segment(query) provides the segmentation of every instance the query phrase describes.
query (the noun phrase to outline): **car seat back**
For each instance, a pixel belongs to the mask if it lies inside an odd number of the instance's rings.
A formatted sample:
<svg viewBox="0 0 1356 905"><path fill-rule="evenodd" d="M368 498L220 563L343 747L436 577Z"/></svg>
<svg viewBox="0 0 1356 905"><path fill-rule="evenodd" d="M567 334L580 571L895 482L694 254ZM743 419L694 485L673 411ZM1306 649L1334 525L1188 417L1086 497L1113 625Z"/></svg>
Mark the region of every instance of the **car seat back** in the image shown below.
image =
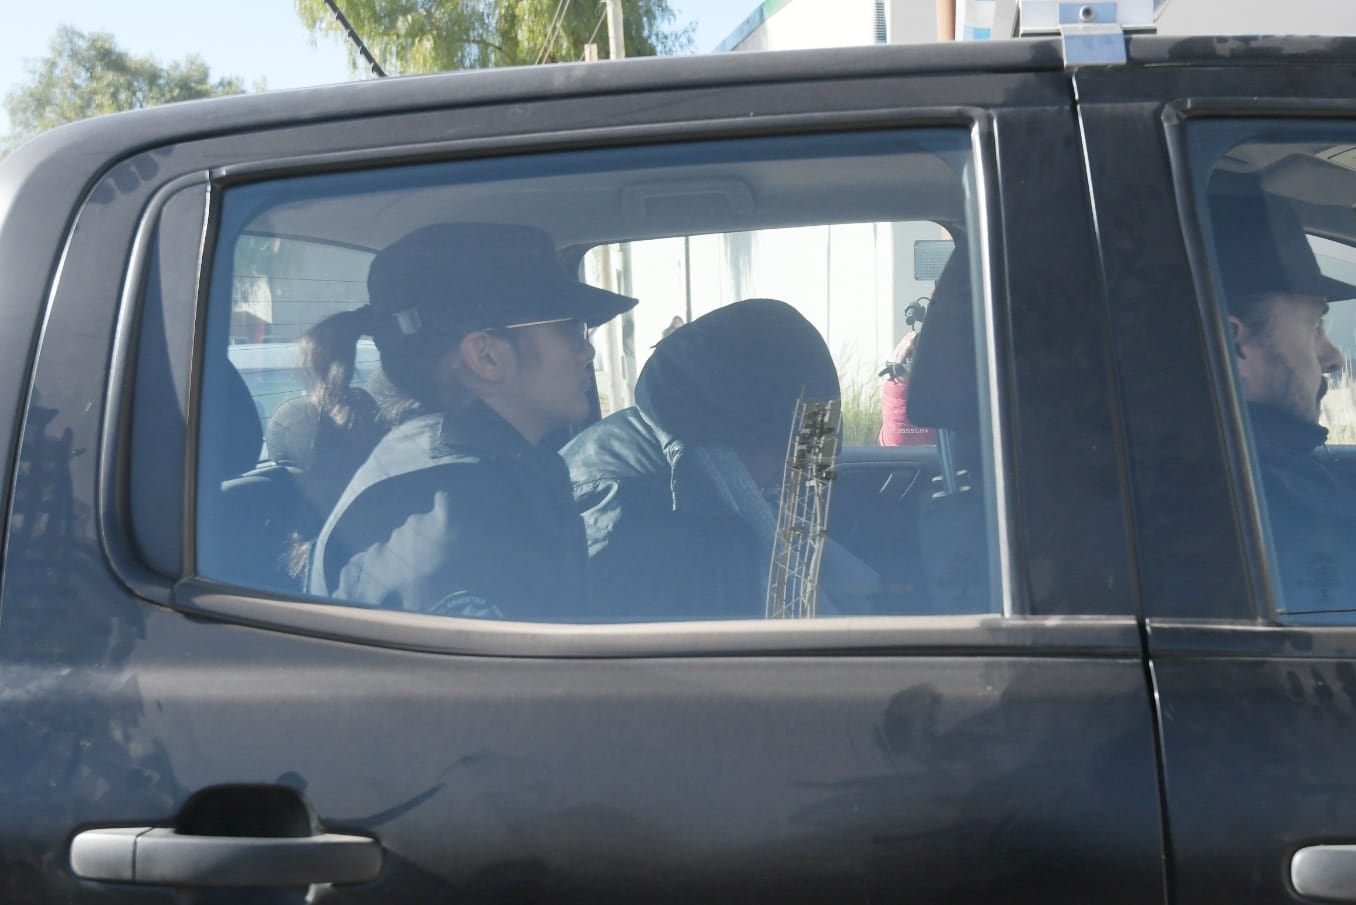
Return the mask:
<svg viewBox="0 0 1356 905"><path fill-rule="evenodd" d="M919 507L920 542L928 611L939 614L986 612L994 609L989 562L989 535L982 475L979 375L973 299L969 274L969 256L960 240L938 279L916 346L908 391L908 412L914 424L938 429L938 472L929 495Z"/></svg>

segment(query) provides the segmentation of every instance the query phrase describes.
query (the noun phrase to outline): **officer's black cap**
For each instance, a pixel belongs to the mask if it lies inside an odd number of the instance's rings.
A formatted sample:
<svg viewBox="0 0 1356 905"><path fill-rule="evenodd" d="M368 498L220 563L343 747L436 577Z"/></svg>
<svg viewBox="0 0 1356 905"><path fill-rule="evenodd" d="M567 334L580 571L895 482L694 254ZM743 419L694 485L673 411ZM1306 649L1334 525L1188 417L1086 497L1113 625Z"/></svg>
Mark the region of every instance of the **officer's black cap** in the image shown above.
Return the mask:
<svg viewBox="0 0 1356 905"><path fill-rule="evenodd" d="M1271 295L1302 295L1331 300L1350 297L1351 288L1322 274L1293 204L1287 200L1264 192L1255 180L1230 174L1216 174L1208 193L1208 207L1217 265L1226 304L1232 313L1242 315L1259 301Z"/></svg>
<svg viewBox="0 0 1356 905"><path fill-rule="evenodd" d="M524 224L452 223L425 226L392 243L375 255L367 277L369 299L378 327L372 332L379 346L391 346L404 337L434 334L456 334L572 317L595 327L636 305L635 299L581 283L567 274L547 233Z"/></svg>

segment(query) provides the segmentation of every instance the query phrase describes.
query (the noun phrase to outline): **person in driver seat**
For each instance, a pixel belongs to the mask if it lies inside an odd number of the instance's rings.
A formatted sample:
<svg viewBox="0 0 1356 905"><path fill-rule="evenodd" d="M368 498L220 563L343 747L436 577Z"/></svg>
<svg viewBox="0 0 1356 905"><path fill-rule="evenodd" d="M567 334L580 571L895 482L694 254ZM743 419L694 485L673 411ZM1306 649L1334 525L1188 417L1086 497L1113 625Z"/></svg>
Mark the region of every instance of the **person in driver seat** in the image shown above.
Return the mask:
<svg viewBox="0 0 1356 905"><path fill-rule="evenodd" d="M1252 430L1286 611L1297 613L1356 608L1356 556L1351 549L1356 533L1356 489L1315 453L1327 442L1328 430L1320 424L1321 401L1328 389L1328 376L1343 369L1345 358L1326 335L1324 320L1331 299L1343 297L1340 285L1323 277L1295 212L1283 200L1266 196L1255 182L1217 173L1210 190L1209 204L1228 317L1228 331Z"/></svg>
<svg viewBox="0 0 1356 905"><path fill-rule="evenodd" d="M587 596L585 536L573 503L568 472L557 452L539 442L551 433L589 417L593 351L586 331L633 307L636 300L582 284L567 275L547 234L525 225L469 224L428 225L396 241L374 256L368 276L367 328L380 352L381 368L391 388L419 404L417 410L385 435L345 489L315 543L308 584L310 594L368 606L432 614L567 622L584 610Z"/></svg>

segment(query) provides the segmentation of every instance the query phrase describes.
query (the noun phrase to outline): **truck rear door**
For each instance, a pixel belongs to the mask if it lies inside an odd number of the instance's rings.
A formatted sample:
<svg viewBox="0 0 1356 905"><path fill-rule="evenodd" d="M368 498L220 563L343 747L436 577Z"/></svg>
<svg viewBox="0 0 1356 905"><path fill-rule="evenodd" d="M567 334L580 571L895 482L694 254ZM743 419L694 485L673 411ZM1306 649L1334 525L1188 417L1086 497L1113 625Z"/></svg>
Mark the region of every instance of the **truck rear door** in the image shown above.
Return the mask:
<svg viewBox="0 0 1356 905"><path fill-rule="evenodd" d="M966 48L834 52L409 80L153 113L107 124L127 149L93 184L80 209L42 330L9 516L0 629L0 845L6 893L16 900L173 902L176 890L253 886L319 901L798 901L1148 902L1164 900L1153 718L1136 614L1093 230L1069 81L1051 44ZM857 511L899 513L853 555L893 578L866 609L809 619L763 620L760 596L735 612L676 611L655 620L482 621L357 607L305 595L265 538L289 512L261 438L273 399L237 346L293 342L323 315L366 301L365 266L383 245L429 222L521 222L548 231L584 279L608 284L592 250L627 243L636 308L630 362L689 297L704 311L752 294L777 294L809 316L833 348L845 389L855 374L870 418L878 363L895 345L920 283L932 297L934 345L954 344L934 413L956 444L920 477L916 449L886 460L878 481L846 482L829 520L847 548ZM914 269L916 241L953 244L955 285ZM907 466L918 487L888 483Z"/></svg>

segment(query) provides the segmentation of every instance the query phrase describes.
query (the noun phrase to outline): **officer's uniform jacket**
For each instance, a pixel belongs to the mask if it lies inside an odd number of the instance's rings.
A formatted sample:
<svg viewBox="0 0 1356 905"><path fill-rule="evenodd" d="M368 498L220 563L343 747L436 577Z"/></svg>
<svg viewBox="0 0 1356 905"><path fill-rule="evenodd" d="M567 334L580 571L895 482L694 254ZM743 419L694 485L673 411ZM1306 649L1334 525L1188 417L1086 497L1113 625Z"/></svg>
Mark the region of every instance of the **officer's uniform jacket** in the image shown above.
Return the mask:
<svg viewBox="0 0 1356 905"><path fill-rule="evenodd" d="M1249 408L1282 591L1279 606L1292 613L1319 613L1356 607L1356 555L1350 540L1356 533L1356 490L1327 466L1316 451L1326 440L1327 430L1270 407L1251 404Z"/></svg>
<svg viewBox="0 0 1356 905"><path fill-rule="evenodd" d="M568 621L586 612L587 558L583 526L574 506L567 467L554 451L533 446L489 407L478 401L458 414L424 414L403 423L386 435L352 479L323 528L313 552L308 588L312 594L370 606L414 612L527 620Z"/></svg>

